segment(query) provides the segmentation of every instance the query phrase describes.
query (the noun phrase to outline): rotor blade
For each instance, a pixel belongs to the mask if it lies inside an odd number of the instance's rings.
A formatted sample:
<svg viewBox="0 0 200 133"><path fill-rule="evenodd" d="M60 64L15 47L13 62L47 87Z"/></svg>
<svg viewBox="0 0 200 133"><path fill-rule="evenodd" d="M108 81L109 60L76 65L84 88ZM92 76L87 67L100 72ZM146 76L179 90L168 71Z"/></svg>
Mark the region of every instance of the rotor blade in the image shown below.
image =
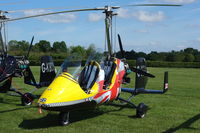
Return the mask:
<svg viewBox="0 0 200 133"><path fill-rule="evenodd" d="M82 9L72 10L62 11L47 13L42 14L27 16L18 18L3 20L4 21L0 21L1 22L13 21L20 20L24 19L37 17L50 15L64 13L76 12L87 11L102 10L104 10L104 8L89 8L87 9Z"/></svg>
<svg viewBox="0 0 200 133"><path fill-rule="evenodd" d="M21 12L30 11L43 10L48 10L53 9L51 10L64 9L79 8L82 8L80 7L50 7L46 8L37 8L31 9L17 10L13 10L5 11L9 13L14 13Z"/></svg>
<svg viewBox="0 0 200 133"><path fill-rule="evenodd" d="M118 38L120 50L122 57L123 58L125 58L125 54L123 48L121 38L119 34L118 33Z"/></svg>
<svg viewBox="0 0 200 133"><path fill-rule="evenodd" d="M27 60L28 59L30 51L32 47L34 39L34 36L33 36L29 47L28 52L26 56Z"/></svg>
<svg viewBox="0 0 200 133"><path fill-rule="evenodd" d="M0 3L0 6L12 5L21 4L27 3L27 1L20 1L22 2L18 1L20 2L7 3Z"/></svg>
<svg viewBox="0 0 200 133"><path fill-rule="evenodd" d="M183 5L175 4L135 4L131 5L125 5L128 6L181 6Z"/></svg>
<svg viewBox="0 0 200 133"><path fill-rule="evenodd" d="M155 78L155 76L151 74L136 68L132 67L130 67L131 71L135 72L142 75L153 78Z"/></svg>

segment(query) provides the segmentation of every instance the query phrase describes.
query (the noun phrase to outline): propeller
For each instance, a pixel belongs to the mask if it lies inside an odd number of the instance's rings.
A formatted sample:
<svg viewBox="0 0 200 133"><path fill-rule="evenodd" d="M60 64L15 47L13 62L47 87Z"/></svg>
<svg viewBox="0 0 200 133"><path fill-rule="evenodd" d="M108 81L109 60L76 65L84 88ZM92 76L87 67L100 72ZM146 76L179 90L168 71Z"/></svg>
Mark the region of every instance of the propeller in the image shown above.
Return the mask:
<svg viewBox="0 0 200 133"><path fill-rule="evenodd" d="M142 75L149 77L154 78L155 76L140 69L138 69L134 67L129 67L125 69L130 69L131 71L139 74ZM124 52L122 43L120 35L118 33L118 38L120 50L121 54L123 59L125 59L125 53Z"/></svg>
<svg viewBox="0 0 200 133"><path fill-rule="evenodd" d="M26 56L25 55L26 59L28 59L30 51L33 45L34 37L35 36L33 36L29 47L27 55Z"/></svg>
<svg viewBox="0 0 200 133"><path fill-rule="evenodd" d="M148 77L155 78L155 76L154 75L144 71L140 69L134 68L136 67L131 67L130 70L134 72Z"/></svg>
<svg viewBox="0 0 200 133"><path fill-rule="evenodd" d="M121 38L119 34L118 33L118 38L120 50L122 58L125 58L125 54L123 48Z"/></svg>

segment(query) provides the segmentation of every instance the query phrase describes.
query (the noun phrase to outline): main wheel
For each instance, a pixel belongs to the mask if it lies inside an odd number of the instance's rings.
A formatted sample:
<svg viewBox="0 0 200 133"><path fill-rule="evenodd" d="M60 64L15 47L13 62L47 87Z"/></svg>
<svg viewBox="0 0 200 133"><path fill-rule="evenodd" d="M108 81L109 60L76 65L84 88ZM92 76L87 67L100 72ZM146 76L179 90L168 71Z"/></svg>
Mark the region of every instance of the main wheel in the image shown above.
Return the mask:
<svg viewBox="0 0 200 133"><path fill-rule="evenodd" d="M69 112L60 112L59 117L59 124L63 126L68 125L69 125L70 121L69 123Z"/></svg>
<svg viewBox="0 0 200 133"><path fill-rule="evenodd" d="M144 118L148 109L148 106L143 103L141 103L137 106L136 111L136 116L139 118Z"/></svg>
<svg viewBox="0 0 200 133"><path fill-rule="evenodd" d="M35 98L35 96L33 94L29 93L25 93L21 98L21 103L23 106L27 106L31 105L33 101Z"/></svg>

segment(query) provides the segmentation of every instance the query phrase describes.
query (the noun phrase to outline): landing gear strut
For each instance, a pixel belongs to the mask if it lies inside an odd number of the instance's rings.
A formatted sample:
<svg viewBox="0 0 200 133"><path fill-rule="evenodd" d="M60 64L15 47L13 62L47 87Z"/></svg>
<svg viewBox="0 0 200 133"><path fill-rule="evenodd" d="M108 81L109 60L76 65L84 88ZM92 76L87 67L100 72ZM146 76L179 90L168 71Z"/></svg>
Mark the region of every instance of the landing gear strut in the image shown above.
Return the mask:
<svg viewBox="0 0 200 133"><path fill-rule="evenodd" d="M59 124L63 126L68 125L69 125L70 121L69 123L69 112L60 112L59 117Z"/></svg>

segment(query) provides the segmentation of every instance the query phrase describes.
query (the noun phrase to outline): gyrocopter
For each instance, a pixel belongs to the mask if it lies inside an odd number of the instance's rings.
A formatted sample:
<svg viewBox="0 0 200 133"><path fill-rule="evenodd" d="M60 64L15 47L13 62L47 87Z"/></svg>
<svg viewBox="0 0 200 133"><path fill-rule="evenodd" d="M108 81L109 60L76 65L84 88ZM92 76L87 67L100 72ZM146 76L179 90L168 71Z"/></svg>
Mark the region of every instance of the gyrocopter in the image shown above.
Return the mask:
<svg viewBox="0 0 200 133"><path fill-rule="evenodd" d="M143 118L147 112L148 106L143 103L136 105L130 100L134 97L139 94L164 94L168 89L168 72L164 72L164 84L162 90L152 90L146 89L146 86L148 77L154 78L155 76L147 72L146 62L144 58L138 58L136 62L136 67L131 66L130 67L126 61L121 39L119 34L118 36L119 44L122 57L121 59L115 57L115 54L113 53L112 34L112 17L117 14L112 11L121 7L119 6L106 6L104 7L72 10L55 12L43 14L28 16L20 18L5 20L7 21L11 21L54 14L75 12L88 11L102 11L105 15L106 44L107 44L108 53L103 61L99 62L95 60L91 60L87 62L83 68L79 67L81 69L80 73L72 71L76 65L77 62L70 64L67 59L61 66L61 71L48 87L44 91L38 101L39 110L43 109L52 111L56 111L60 112L59 117L59 123L62 125L68 125L70 121L70 112L76 110L91 108L95 108L97 106L117 100L127 103L136 109L136 117ZM131 72L136 72L135 88L123 88L122 84L126 83L130 83L130 79L127 75ZM135 5L127 5L130 6L179 6L181 5L161 4L139 4ZM121 97L120 93L129 93L132 95L129 99L125 99Z"/></svg>
<svg viewBox="0 0 200 133"><path fill-rule="evenodd" d="M4 15L5 11L0 11L0 93L6 93L9 91L15 92L21 96L21 101L22 105L30 105L36 97L31 93L30 92L24 93L23 93L16 88L12 87L13 78L18 77L23 77L24 79L24 83L36 87L37 89L45 86L45 87L49 85L56 75L52 57L48 56L45 56L41 57L41 64L40 79L39 83L37 83L29 65L30 63L28 59L28 58L33 44L34 38L33 36L29 47L25 56L17 56L9 55L7 51L5 27L5 23L8 18Z"/></svg>

